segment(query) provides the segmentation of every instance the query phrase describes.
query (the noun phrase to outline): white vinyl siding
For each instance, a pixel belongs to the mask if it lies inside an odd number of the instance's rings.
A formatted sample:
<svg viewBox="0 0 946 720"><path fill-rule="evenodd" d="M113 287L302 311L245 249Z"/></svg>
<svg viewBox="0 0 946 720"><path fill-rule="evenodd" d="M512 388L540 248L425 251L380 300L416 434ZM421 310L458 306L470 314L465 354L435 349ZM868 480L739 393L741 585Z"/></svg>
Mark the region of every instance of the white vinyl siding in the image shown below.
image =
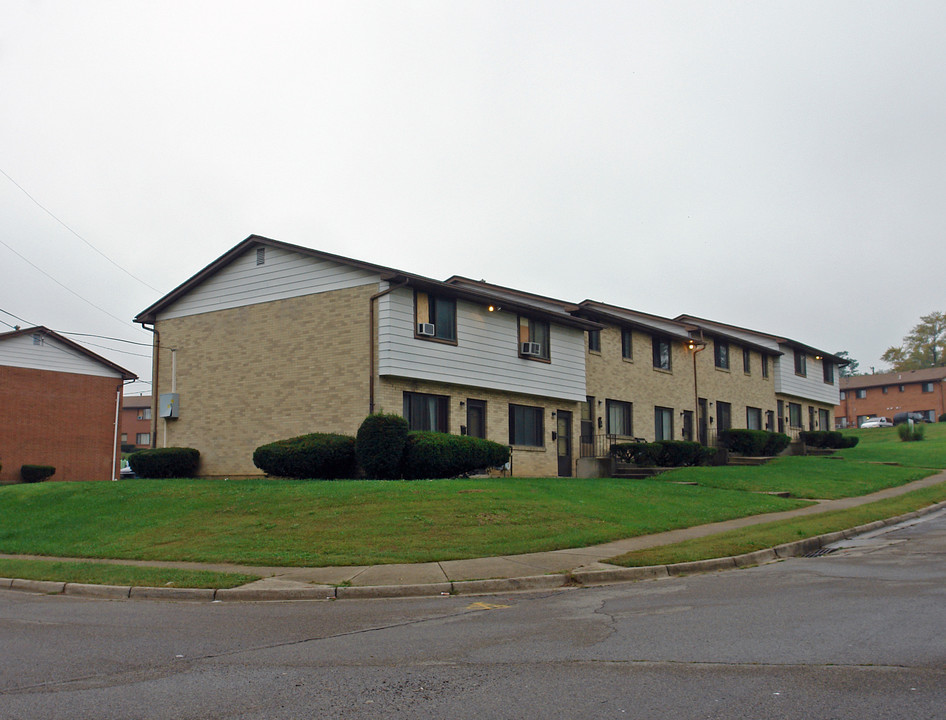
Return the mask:
<svg viewBox="0 0 946 720"><path fill-rule="evenodd" d="M406 288L400 288L378 300L379 343L378 368L380 375L411 378L577 401L585 401L585 333L580 329L550 324L551 362L538 362L519 357L517 317L515 313L487 311L486 307L461 300L457 302L457 345L427 342L414 338L413 292Z"/></svg>
<svg viewBox="0 0 946 720"><path fill-rule="evenodd" d="M27 333L0 341L0 366L7 366L94 376L120 378L121 374L109 367L85 355L47 335L42 335L42 344L35 344L31 333Z"/></svg>
<svg viewBox="0 0 946 720"><path fill-rule="evenodd" d="M206 279L158 315L159 320L181 317L360 286L380 282L379 276L366 270L273 247L266 246L264 264L257 264L257 248L249 248L238 258Z"/></svg>
<svg viewBox="0 0 946 720"><path fill-rule="evenodd" d="M807 376L797 375L795 371L794 353L791 347L782 346L783 355L775 359L774 366L774 380L776 393L782 394L837 406L840 402L840 395L837 383L833 384L824 383L822 362L809 355L807 359Z"/></svg>

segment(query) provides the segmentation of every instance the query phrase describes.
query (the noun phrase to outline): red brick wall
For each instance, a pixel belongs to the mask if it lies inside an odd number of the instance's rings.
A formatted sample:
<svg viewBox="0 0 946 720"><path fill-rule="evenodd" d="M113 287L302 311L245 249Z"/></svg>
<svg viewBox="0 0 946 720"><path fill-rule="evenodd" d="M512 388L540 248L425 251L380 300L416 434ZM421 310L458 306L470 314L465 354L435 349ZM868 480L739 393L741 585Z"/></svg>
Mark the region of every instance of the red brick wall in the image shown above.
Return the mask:
<svg viewBox="0 0 946 720"><path fill-rule="evenodd" d="M51 480L111 480L114 445L114 429L117 391L121 386L121 379L2 366L0 373L0 483L20 482L20 467L24 464L53 465L57 469Z"/></svg>
<svg viewBox="0 0 946 720"><path fill-rule="evenodd" d="M922 392L922 383L917 382L903 383L892 382L886 385L888 393L884 394L881 386L865 388L866 398L856 398L856 389L845 389L845 398L836 409L836 419L847 415L849 427L857 427L857 416L884 416L891 420L895 414L901 412L935 410L935 421L944 411L944 399L946 399L946 383L939 380L932 381L933 392ZM902 384L904 391L898 390Z"/></svg>

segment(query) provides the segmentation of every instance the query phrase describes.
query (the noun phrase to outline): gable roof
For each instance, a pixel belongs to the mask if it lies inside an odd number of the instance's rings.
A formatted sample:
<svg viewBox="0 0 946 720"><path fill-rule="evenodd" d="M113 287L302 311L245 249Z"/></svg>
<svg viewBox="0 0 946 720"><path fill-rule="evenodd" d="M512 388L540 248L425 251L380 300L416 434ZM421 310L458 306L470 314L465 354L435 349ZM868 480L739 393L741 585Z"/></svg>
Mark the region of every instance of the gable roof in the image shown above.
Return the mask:
<svg viewBox="0 0 946 720"><path fill-rule="evenodd" d="M135 380L138 376L107 359L54 331L44 326L34 326L27 328L22 328L0 334L0 342L26 335L40 334L52 338L83 356L97 363L102 365L119 374L123 380Z"/></svg>
<svg viewBox="0 0 946 720"><path fill-rule="evenodd" d="M265 246L276 248L320 260L328 261L364 270L378 275L381 280L395 284L400 283L423 291L442 294L486 305L501 305L506 310L529 313L562 325L584 329L595 329L600 326L595 323L573 316L563 309L531 303L522 298L511 298L488 287L478 287L449 283L395 269L305 247L274 240L257 235L251 235L134 317L134 323L153 324L160 313L213 275L229 265L251 248Z"/></svg>
<svg viewBox="0 0 946 720"><path fill-rule="evenodd" d="M922 382L941 382L946 381L946 367L935 367L905 371L897 371L882 373L841 377L840 386L842 390L855 389Z"/></svg>

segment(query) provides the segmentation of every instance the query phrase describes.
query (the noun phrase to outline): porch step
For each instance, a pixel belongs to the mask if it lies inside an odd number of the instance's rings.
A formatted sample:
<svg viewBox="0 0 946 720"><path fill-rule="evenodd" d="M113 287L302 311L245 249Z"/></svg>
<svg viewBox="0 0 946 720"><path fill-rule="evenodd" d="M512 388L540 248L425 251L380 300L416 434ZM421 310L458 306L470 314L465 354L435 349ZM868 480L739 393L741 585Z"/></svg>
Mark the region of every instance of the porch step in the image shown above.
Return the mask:
<svg viewBox="0 0 946 720"><path fill-rule="evenodd" d="M758 466L763 465L775 459L774 457L765 456L751 457L730 455L727 464L731 466Z"/></svg>
<svg viewBox="0 0 946 720"><path fill-rule="evenodd" d="M618 463L614 469L613 477L625 479L646 479L670 470L671 468L649 467L639 467Z"/></svg>

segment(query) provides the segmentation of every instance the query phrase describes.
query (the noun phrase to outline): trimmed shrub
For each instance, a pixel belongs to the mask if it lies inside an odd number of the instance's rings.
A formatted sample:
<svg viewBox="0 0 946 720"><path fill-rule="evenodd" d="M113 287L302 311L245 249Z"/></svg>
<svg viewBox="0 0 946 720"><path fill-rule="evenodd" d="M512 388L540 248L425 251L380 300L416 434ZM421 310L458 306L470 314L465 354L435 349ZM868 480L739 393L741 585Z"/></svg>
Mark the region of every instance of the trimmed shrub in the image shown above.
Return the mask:
<svg viewBox="0 0 946 720"><path fill-rule="evenodd" d="M787 434L774 432L767 432L768 437L762 452L763 456L773 456L777 455L787 448L791 443L791 439Z"/></svg>
<svg viewBox="0 0 946 720"><path fill-rule="evenodd" d="M938 418L938 422L946 422L946 413L942 413Z"/></svg>
<svg viewBox="0 0 946 720"><path fill-rule="evenodd" d="M55 467L42 465L23 465L21 468L21 477L24 483L32 483L41 482L52 476L55 472Z"/></svg>
<svg viewBox="0 0 946 720"><path fill-rule="evenodd" d="M131 454L128 458L128 463L137 477L142 478L173 478L194 477L199 463L199 451L193 448L172 447L141 450Z"/></svg>
<svg viewBox="0 0 946 720"><path fill-rule="evenodd" d="M909 442L922 441L925 436L925 425L918 423L914 423L911 428L911 423L903 423L897 426L897 431L901 441Z"/></svg>
<svg viewBox="0 0 946 720"><path fill-rule="evenodd" d="M808 446L813 448L830 449L841 449L855 446L858 442L860 438L851 436L847 437L843 435L840 431L802 431L799 435L800 439Z"/></svg>
<svg viewBox="0 0 946 720"><path fill-rule="evenodd" d="M424 431L409 433L402 460L402 476L407 479L448 478L478 470L505 464L509 458L509 448L499 443L479 438Z"/></svg>
<svg viewBox="0 0 946 720"><path fill-rule="evenodd" d="M136 445L128 443L121 443L121 453L128 454L136 451L139 449Z"/></svg>
<svg viewBox="0 0 946 720"><path fill-rule="evenodd" d="M281 477L334 479L354 477L356 468L355 449L355 437L339 434L313 433L267 444L259 447L253 453L253 463L268 475Z"/></svg>
<svg viewBox="0 0 946 720"><path fill-rule="evenodd" d="M738 429L729 428L720 432L718 438L719 444L730 451L741 453L748 456L762 456L769 439L770 432L760 430Z"/></svg>
<svg viewBox="0 0 946 720"><path fill-rule="evenodd" d="M679 467L700 465L706 463L716 455L716 450L691 441L665 441L650 443L619 443L611 447L611 454L619 461L632 463L639 466Z"/></svg>
<svg viewBox="0 0 946 720"><path fill-rule="evenodd" d="M842 440L840 446L839 444L839 449L851 448L857 445L860 439L859 437L855 436L842 436Z"/></svg>
<svg viewBox="0 0 946 720"><path fill-rule="evenodd" d="M409 427L406 419L398 415L392 414L377 413L368 416L361 425L357 433L355 447L357 461L368 478L385 479L392 479L400 477L402 459L407 441Z"/></svg>

